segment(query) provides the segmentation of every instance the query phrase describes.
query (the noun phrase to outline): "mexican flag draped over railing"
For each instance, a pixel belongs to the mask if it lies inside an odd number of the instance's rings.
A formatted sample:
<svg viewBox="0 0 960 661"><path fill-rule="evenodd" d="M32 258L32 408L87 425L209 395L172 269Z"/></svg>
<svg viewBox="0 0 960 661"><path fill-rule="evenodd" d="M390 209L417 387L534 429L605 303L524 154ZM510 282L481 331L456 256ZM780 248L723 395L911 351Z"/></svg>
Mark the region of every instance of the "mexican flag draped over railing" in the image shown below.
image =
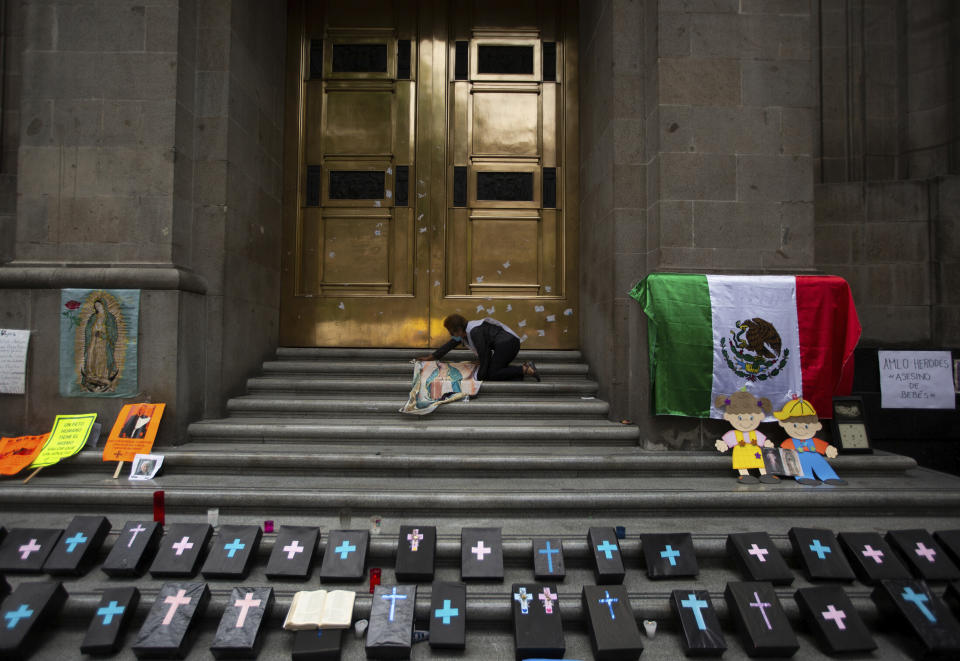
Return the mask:
<svg viewBox="0 0 960 661"><path fill-rule="evenodd" d="M653 413L720 418L723 413L712 406L715 395L728 395L745 386L753 395L768 397L777 409L796 395L813 403L820 417L832 417L832 396L850 394L853 376L853 351L862 332L847 281L835 276L737 276L659 273L646 276L630 293L642 306L648 320L648 337Z"/></svg>

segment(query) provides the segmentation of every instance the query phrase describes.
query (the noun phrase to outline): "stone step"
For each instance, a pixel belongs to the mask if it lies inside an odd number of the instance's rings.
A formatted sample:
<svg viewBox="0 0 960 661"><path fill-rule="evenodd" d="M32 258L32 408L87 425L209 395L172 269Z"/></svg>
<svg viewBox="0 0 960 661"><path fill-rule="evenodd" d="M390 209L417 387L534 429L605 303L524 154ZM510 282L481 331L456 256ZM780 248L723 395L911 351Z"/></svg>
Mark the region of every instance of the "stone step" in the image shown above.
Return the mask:
<svg viewBox="0 0 960 661"><path fill-rule="evenodd" d="M383 361L369 360L365 361L341 360L316 361L287 359L276 361L264 361L262 369L265 374L313 374L336 375L371 375L386 376L403 375L409 380L413 373L412 361ZM583 363L565 362L561 363L547 362L536 366L544 379L559 377L586 377L589 367ZM524 380L536 382L532 377Z"/></svg>
<svg viewBox="0 0 960 661"><path fill-rule="evenodd" d="M616 441L633 445L640 439L637 426L615 423L605 420L587 420L577 419L558 424L551 420L532 420L524 418L458 418L455 422L447 418L430 419L430 416L408 416L405 420L394 422L371 420L364 418L295 419L291 418L232 418L197 422L188 426L188 435L195 440L246 440L295 442L309 440L340 440L347 439L364 440L387 439L395 443L429 441L447 443L510 443L520 440L546 442L576 442L585 444Z"/></svg>
<svg viewBox="0 0 960 661"><path fill-rule="evenodd" d="M226 452L222 444L197 442L162 450L170 470L193 473L252 474L321 475L366 477L393 473L421 477L456 474L478 478L496 476L506 473L530 476L578 477L588 475L612 475L619 479L630 477L689 476L712 477L732 475L729 458L711 452L649 452L636 447L557 445L545 454L541 444L498 447L479 453L472 446L448 447L440 454L430 445L414 444L398 450L391 442L382 441L377 443L331 444L285 444L281 447L262 443L233 443ZM900 455L877 453L872 455L841 456L831 461L842 476L897 476L917 467L916 461ZM98 451L83 451L69 462L70 470L103 473L108 472Z"/></svg>
<svg viewBox="0 0 960 661"><path fill-rule="evenodd" d="M361 393L370 395L380 393L400 393L406 396L411 389L411 377L399 378L395 375L382 378L343 378L277 374L247 379L247 389L250 394L270 392L287 392L304 393L308 392ZM531 396L564 394L593 395L600 389L596 382L581 378L571 379L554 378L540 382L530 380L483 383L480 394L515 395Z"/></svg>
<svg viewBox="0 0 960 661"><path fill-rule="evenodd" d="M382 361L408 361L429 354L433 349L421 348L389 348L379 349L357 348L317 348L279 347L276 352L276 358L280 360L325 360ZM577 350L532 350L522 349L514 362L533 361L537 363L556 362L579 362L583 361L581 352ZM466 361L477 359L470 350L458 349L449 352L443 359L451 361Z"/></svg>
<svg viewBox="0 0 960 661"><path fill-rule="evenodd" d="M368 397L361 400L354 398L329 398L294 396L277 396L249 395L228 400L227 409L231 417L250 416L301 416L308 415L312 418L351 415L362 416L365 421L375 418L390 420L409 419L409 415L400 413L398 409L405 403L404 397ZM453 402L439 407L429 415L433 418L454 416L460 418L465 415L523 416L527 419L534 418L606 417L609 411L609 403L595 398L534 398L516 399L487 397L485 392L483 397L472 398L468 401Z"/></svg>

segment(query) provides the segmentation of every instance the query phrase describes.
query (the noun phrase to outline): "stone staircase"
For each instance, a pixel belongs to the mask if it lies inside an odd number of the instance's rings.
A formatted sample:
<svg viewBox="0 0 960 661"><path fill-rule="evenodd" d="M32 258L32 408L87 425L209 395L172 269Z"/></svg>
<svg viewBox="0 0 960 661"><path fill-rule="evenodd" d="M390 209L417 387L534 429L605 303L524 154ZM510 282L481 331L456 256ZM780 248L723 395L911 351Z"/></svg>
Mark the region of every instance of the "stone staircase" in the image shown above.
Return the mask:
<svg viewBox="0 0 960 661"><path fill-rule="evenodd" d="M423 418L398 414L410 385L411 358L423 350L280 349L248 383L247 394L229 401L227 418L191 424L188 443L165 449L165 471L156 481L138 484L112 478L113 467L91 451L42 472L27 485L10 478L0 482L0 526L64 528L75 513L104 514L114 526L102 552L105 557L125 520L151 517L152 491L165 490L168 523L205 521L213 508L221 524L315 525L321 527L320 559L329 529L368 528L373 532L367 566L383 568L383 583L392 583L397 531L401 524L438 526L437 580L459 580L459 530L467 526L500 526L504 532L505 582L468 585L468 634L466 654L435 654L425 642L415 646L413 658L513 659L509 584L532 580L532 536L561 537L569 574L559 588L569 658L592 659L580 601L581 586L594 583L585 539L588 526L625 526L626 585L637 617L660 622L659 634L648 642L643 658L671 659L683 656L668 598L674 588L708 589L727 631L727 659L745 658L722 598L725 582L741 579L723 549L727 533L766 530L796 570L794 586L776 590L801 638L800 659L824 658L810 635L803 630L792 591L808 584L797 567L786 535L791 526L823 527L839 532L923 527L931 531L959 528L960 479L918 467L913 460L895 455L842 456L833 462L849 486L806 488L789 481L773 486L736 484L728 457L712 453L642 451L636 427L607 420L608 404L596 398L597 386L578 352L529 351L520 358L537 360L544 382L486 383L475 400L450 404ZM142 592L141 606L120 659L134 658L128 646L163 581L147 575L136 580L109 579L96 567L85 576L65 581L71 599L35 658L79 658L79 644L103 588L135 584ZM697 579L648 580L640 553L639 534L649 532L692 532L700 566ZM269 580L262 574L276 535L266 534L247 585L272 585L278 598L260 659L289 659L293 636L279 628L294 591L318 588L318 578L303 584ZM881 624L866 586L856 581L845 588L881 645L874 658L907 658L907 641ZM213 598L190 658L210 659L209 646L234 581L209 580ZM366 584L324 585L359 590L355 616L365 617L371 606ZM343 659L364 659L362 641L350 635L344 640ZM430 585L419 586L418 626L426 628ZM11 585L44 577L10 576ZM449 360L467 359L467 354L454 352Z"/></svg>

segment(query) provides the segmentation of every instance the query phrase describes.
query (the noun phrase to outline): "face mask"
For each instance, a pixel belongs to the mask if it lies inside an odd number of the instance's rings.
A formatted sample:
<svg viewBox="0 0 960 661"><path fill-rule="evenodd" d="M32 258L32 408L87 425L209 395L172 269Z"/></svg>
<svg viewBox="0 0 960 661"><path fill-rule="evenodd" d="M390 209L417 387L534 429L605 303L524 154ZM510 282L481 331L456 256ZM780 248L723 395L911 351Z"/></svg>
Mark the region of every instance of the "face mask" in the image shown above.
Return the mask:
<svg viewBox="0 0 960 661"><path fill-rule="evenodd" d="M463 341L461 337L452 335L451 338L452 339L458 341L456 342L461 342Z"/></svg>

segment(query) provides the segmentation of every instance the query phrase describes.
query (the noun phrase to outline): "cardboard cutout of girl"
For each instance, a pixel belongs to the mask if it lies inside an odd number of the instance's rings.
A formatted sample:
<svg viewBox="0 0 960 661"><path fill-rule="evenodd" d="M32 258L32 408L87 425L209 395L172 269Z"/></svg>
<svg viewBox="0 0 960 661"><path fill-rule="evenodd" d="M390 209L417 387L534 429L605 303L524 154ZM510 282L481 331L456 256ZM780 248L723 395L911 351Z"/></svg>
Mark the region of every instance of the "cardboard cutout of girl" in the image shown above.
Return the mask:
<svg viewBox="0 0 960 661"><path fill-rule="evenodd" d="M739 472L738 480L741 484L766 483L778 483L780 478L767 474L761 450L764 447L773 448L774 444L761 432L757 431L758 426L773 409L770 400L764 397L758 398L743 389L729 396L721 395L715 399L715 408L724 410L723 418L729 422L733 428L716 441L715 448L722 453L732 448L732 467ZM759 478L750 475L749 470L758 468Z"/></svg>
<svg viewBox="0 0 960 661"><path fill-rule="evenodd" d="M784 405L782 410L774 412L779 424L786 432L789 438L781 444L781 448L796 450L804 476L796 476L796 480L801 484L815 486L822 482L831 485L843 485L847 483L840 478L825 459L837 457L837 448L814 436L823 427L811 403L805 399L795 398Z"/></svg>

